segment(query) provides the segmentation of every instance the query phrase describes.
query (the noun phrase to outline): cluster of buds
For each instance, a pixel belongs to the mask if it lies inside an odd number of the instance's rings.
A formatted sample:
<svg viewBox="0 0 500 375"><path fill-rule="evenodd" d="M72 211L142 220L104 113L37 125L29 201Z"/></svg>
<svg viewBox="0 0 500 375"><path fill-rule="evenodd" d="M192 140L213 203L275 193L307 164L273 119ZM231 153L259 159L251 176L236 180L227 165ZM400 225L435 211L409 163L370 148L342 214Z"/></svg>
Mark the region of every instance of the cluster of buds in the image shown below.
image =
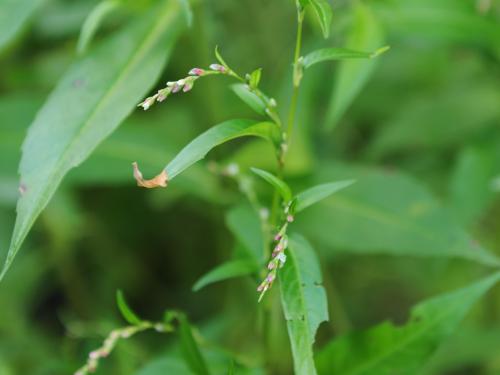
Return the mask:
<svg viewBox="0 0 500 375"><path fill-rule="evenodd" d="M225 67L219 64L211 64L208 70L200 68L194 68L189 71L188 76L179 80L167 82L165 88L158 90L156 94L147 98L142 102L137 105L145 110L149 109L155 102L162 102L171 94L177 93L181 91L186 92L190 91L193 87L196 80L203 76L217 74L225 74L229 72Z"/></svg>
<svg viewBox="0 0 500 375"><path fill-rule="evenodd" d="M259 303L264 295L271 287L277 276L277 271L284 266L287 258L285 252L288 246L288 242L287 231L288 226L294 219L291 214L287 214L285 222L281 228L276 234L273 240L275 244L271 257L271 259L267 265L268 273L257 289L260 294L259 299Z"/></svg>
<svg viewBox="0 0 500 375"><path fill-rule="evenodd" d="M161 323L153 324L149 322L143 322L139 325L135 326L129 326L111 331L101 347L89 353L87 361L85 365L76 371L74 375L85 375L93 373L97 370L100 359L106 358L112 351L120 339L126 339L137 333L148 329L153 328L160 332L166 331L168 327Z"/></svg>

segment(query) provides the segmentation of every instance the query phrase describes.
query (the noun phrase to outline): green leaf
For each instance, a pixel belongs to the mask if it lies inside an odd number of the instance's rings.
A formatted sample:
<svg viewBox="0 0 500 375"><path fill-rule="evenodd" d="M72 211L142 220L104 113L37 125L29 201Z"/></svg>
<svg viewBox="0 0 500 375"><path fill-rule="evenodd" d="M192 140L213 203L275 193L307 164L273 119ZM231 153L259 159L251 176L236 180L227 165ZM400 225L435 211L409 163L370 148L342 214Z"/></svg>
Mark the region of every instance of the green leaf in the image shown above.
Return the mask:
<svg viewBox="0 0 500 375"><path fill-rule="evenodd" d="M250 74L249 83L250 87L253 88L257 88L260 82L262 70L261 68L255 70Z"/></svg>
<svg viewBox="0 0 500 375"><path fill-rule="evenodd" d="M25 24L32 16L44 0L2 0L0 3L0 50L4 49L13 38L18 34Z"/></svg>
<svg viewBox="0 0 500 375"><path fill-rule="evenodd" d="M207 273L198 280L193 287L193 291L198 291L208 285L221 281L233 278L249 275L259 270L258 266L255 261L243 259L239 259L226 262L218 266Z"/></svg>
<svg viewBox="0 0 500 375"><path fill-rule="evenodd" d="M492 201L494 197L494 192L492 187L492 183L495 176L500 173L500 140L489 144L484 144L467 147L459 153L457 163L451 177L450 186L450 205L452 210L455 215L463 224L467 225L476 222L481 216Z"/></svg>
<svg viewBox="0 0 500 375"><path fill-rule="evenodd" d="M318 63L326 61L332 61L350 59L369 59L374 58L389 50L390 46L385 46L378 49L373 52L365 52L353 50L345 48L326 48L317 50L310 53L303 57L302 63L304 68L308 68Z"/></svg>
<svg viewBox="0 0 500 375"><path fill-rule="evenodd" d="M184 375L195 375L180 358L168 358L163 358L156 360L152 361L134 374L137 375L163 375L167 374Z"/></svg>
<svg viewBox="0 0 500 375"><path fill-rule="evenodd" d="M229 68L229 67L225 61L222 57L219 51L219 49L217 45L215 48L215 54L216 58L220 64L227 68Z"/></svg>
<svg viewBox="0 0 500 375"><path fill-rule="evenodd" d="M199 375L209 375L210 373L196 341L193 335L191 326L186 316L181 313L177 313L176 317L179 322L179 330L178 328L181 344L181 351L186 363L193 373Z"/></svg>
<svg viewBox="0 0 500 375"><path fill-rule="evenodd" d="M296 202L295 207L295 212L299 212L312 205L328 197L336 192L345 188L353 184L356 180L345 180L331 183L327 183L315 186L300 193L295 197Z"/></svg>
<svg viewBox="0 0 500 375"><path fill-rule="evenodd" d="M500 266L500 259L482 247L458 225L448 211L444 209L430 193L415 180L401 173L373 168L362 168L339 163L333 165L325 166L317 176L318 181L347 179L355 176L357 183L325 200L323 204L315 206L297 216L296 223L306 235L336 252L344 252L366 254L384 254L421 257L458 257L491 266Z"/></svg>
<svg viewBox="0 0 500 375"><path fill-rule="evenodd" d="M324 38L328 38L330 33L330 28L332 20L332 9L328 1L324 0L309 0L310 5L312 6L314 10L319 23L321 27Z"/></svg>
<svg viewBox="0 0 500 375"><path fill-rule="evenodd" d="M266 106L264 102L257 95L250 91L246 84L238 83L239 84L234 84L230 86L231 88L238 97L257 113L261 115L265 115Z"/></svg>
<svg viewBox="0 0 500 375"><path fill-rule="evenodd" d="M77 45L77 50L78 54L83 54L86 50L104 19L117 8L121 5L121 0L104 0L97 4L94 8L90 13L82 26Z"/></svg>
<svg viewBox="0 0 500 375"><path fill-rule="evenodd" d="M254 259L255 264L259 264L263 259L264 254L263 253L264 241L262 233L261 223L260 219L254 209L247 204L241 204L230 209L226 215L226 225L239 242L243 245L248 254L249 258Z"/></svg>
<svg viewBox="0 0 500 375"><path fill-rule="evenodd" d="M389 322L383 323L367 331L342 336L328 344L316 357L318 372L325 375L335 373L346 375L370 375L417 374L428 360L439 344L452 333L476 301L488 291L500 278L499 272L462 289L433 298L421 303L412 309L410 320L403 326L399 327Z"/></svg>
<svg viewBox="0 0 500 375"><path fill-rule="evenodd" d="M331 98L326 120L326 128L331 129L336 125L354 99L356 97L370 77L375 67L375 60L361 60L352 59L341 61L336 72L335 86ZM354 7L354 17L350 34L347 41L347 48L362 51L369 51L377 48L383 43L383 36L381 28L377 20L368 7L360 2L355 2Z"/></svg>
<svg viewBox="0 0 500 375"><path fill-rule="evenodd" d="M292 200L292 192L289 186L282 180L270 173L264 170L256 168L251 168L252 171L270 184L279 192L283 199L287 203Z"/></svg>
<svg viewBox="0 0 500 375"><path fill-rule="evenodd" d="M279 136L279 130L276 124L269 122L258 122L251 120L243 120L230 120L217 125L211 128L196 138L186 146L182 150L165 168L169 179L170 180L198 161L204 158L210 150L219 145L236 138L247 136L254 136L263 138L271 142L275 142Z"/></svg>
<svg viewBox="0 0 500 375"><path fill-rule="evenodd" d="M23 146L23 154L20 167L21 179L25 192L18 202L16 223L10 246L0 279L4 276L33 224L52 196L68 171L86 159L99 143L112 133L146 93L159 75L166 61L180 28L179 19L180 6L177 2L163 1L147 13L139 16L137 22L132 23L116 35L107 40L85 57L75 63L63 77L39 113L31 126Z"/></svg>
<svg viewBox="0 0 500 375"><path fill-rule="evenodd" d="M117 290L116 297L117 306L118 306L120 312L126 321L132 325L136 325L141 323L142 321L133 311L128 305L125 299L124 295L121 290Z"/></svg>
<svg viewBox="0 0 500 375"><path fill-rule="evenodd" d="M328 320L327 300L325 291L322 285L322 278L319 263L313 250L307 241L299 235L291 234L286 264L279 273L279 277L282 303L292 350L295 374L305 374L312 375L316 374L312 349L315 339L316 331L321 323Z"/></svg>

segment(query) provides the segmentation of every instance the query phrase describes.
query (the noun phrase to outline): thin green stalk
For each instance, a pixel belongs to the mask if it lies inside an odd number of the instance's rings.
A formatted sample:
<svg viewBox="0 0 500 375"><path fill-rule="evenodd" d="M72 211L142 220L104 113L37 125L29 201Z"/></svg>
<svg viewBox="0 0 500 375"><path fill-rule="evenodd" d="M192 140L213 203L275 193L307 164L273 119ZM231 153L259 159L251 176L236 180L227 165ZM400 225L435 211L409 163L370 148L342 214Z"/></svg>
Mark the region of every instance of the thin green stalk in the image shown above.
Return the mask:
<svg viewBox="0 0 500 375"><path fill-rule="evenodd" d="M298 95L299 91L300 84L302 77L302 67L299 60L300 58L302 39L302 30L303 26L304 14L305 14L303 9L298 9L298 25L294 57L293 68L293 91L289 110L286 137L287 147L290 143L294 125L297 108Z"/></svg>

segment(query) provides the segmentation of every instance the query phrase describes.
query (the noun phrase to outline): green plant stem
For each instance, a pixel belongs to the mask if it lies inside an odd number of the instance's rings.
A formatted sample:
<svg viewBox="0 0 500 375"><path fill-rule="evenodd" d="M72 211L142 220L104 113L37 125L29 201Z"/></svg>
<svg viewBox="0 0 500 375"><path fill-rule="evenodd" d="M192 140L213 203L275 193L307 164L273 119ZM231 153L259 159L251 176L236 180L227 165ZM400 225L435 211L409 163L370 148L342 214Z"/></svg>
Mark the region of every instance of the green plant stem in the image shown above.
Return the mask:
<svg viewBox="0 0 500 375"><path fill-rule="evenodd" d="M302 40L302 29L304 17L304 10L299 8L298 13L298 25L293 65L293 91L289 110L286 137L287 147L290 143L294 125L297 108L297 104L300 84L302 76L302 67L299 60L300 56Z"/></svg>

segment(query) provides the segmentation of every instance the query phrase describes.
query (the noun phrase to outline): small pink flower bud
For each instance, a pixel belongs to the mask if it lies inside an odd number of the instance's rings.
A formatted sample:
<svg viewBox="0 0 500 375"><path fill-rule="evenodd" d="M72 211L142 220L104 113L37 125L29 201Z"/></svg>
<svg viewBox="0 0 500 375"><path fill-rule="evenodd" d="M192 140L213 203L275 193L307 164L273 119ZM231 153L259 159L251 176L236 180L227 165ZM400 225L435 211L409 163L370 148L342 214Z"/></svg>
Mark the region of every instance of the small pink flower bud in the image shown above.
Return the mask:
<svg viewBox="0 0 500 375"><path fill-rule="evenodd" d="M270 273L266 278L266 280L270 285L275 279L275 275L274 273Z"/></svg>
<svg viewBox="0 0 500 375"><path fill-rule="evenodd" d="M182 87L181 85L180 85L176 82L175 82L172 87L171 93L172 91L172 93L176 93L180 91Z"/></svg>
<svg viewBox="0 0 500 375"><path fill-rule="evenodd" d="M263 282L258 286L257 290L258 292L262 292L266 286L267 285L265 281Z"/></svg>
<svg viewBox="0 0 500 375"><path fill-rule="evenodd" d="M291 215L287 215L287 221L291 223L292 222L294 221L294 217Z"/></svg>
<svg viewBox="0 0 500 375"><path fill-rule="evenodd" d="M275 265L274 261L272 261L270 262L269 263L267 268L270 270L273 270L274 269L276 265Z"/></svg>
<svg viewBox="0 0 500 375"><path fill-rule="evenodd" d="M190 81L188 82L184 85L183 92L187 92L191 90L193 86L193 81Z"/></svg>
<svg viewBox="0 0 500 375"><path fill-rule="evenodd" d="M95 350L97 351L93 351L89 353L89 358L94 360L99 358L101 356L99 351Z"/></svg>
<svg viewBox="0 0 500 375"><path fill-rule="evenodd" d="M156 98L156 96L152 96L145 99L142 103L141 103L137 105L141 107L145 110L149 109L154 102L155 102Z"/></svg>
<svg viewBox="0 0 500 375"><path fill-rule="evenodd" d="M281 233L277 233L274 238L274 241L280 241L282 237L282 234Z"/></svg>
<svg viewBox="0 0 500 375"><path fill-rule="evenodd" d="M205 72L205 70L200 68L194 68L190 70L188 74L194 76L202 76Z"/></svg>
<svg viewBox="0 0 500 375"><path fill-rule="evenodd" d="M210 67L211 70L218 71L222 73L224 73L226 72L226 68L223 66L219 64L211 64Z"/></svg>

